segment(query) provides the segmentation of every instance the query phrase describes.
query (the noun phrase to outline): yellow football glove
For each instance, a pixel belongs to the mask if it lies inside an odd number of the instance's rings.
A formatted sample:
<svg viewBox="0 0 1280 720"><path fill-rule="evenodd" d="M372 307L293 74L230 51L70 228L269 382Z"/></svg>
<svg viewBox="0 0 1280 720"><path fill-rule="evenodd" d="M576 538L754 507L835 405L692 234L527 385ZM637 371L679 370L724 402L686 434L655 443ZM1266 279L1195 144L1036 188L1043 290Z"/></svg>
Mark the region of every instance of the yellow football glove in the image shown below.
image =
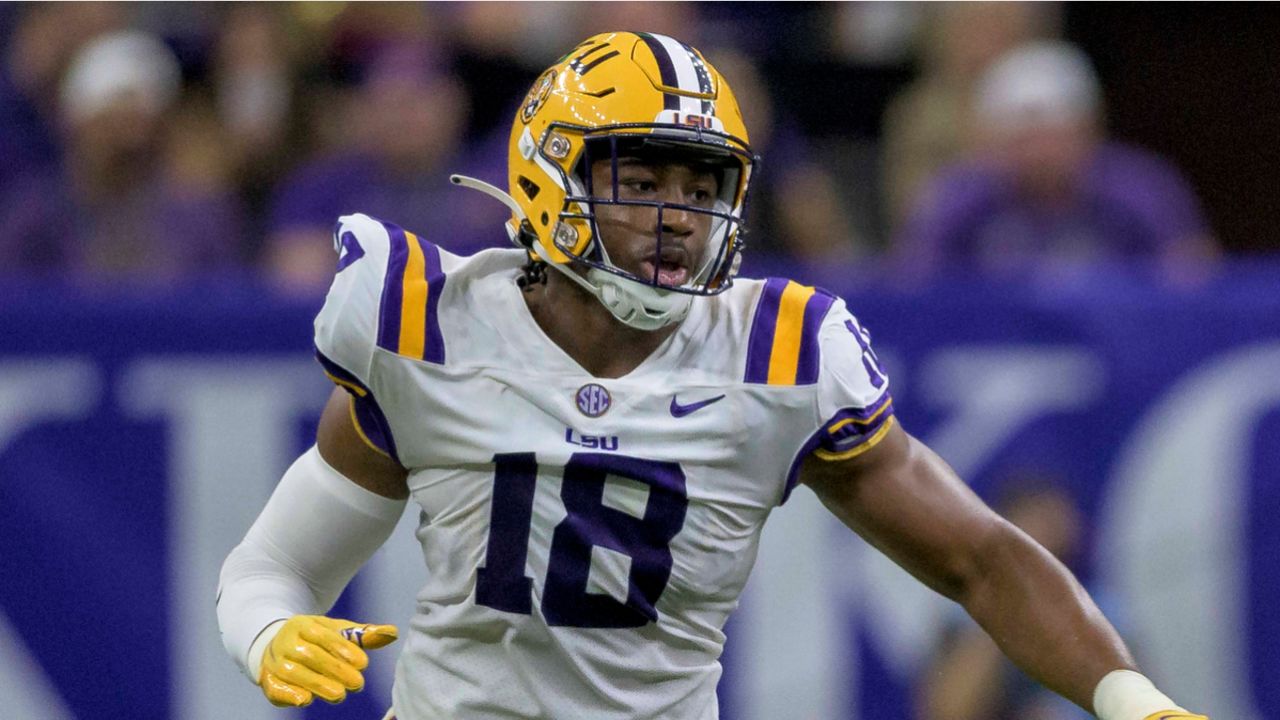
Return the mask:
<svg viewBox="0 0 1280 720"><path fill-rule="evenodd" d="M394 625L372 625L314 615L295 615L283 624L264 652L258 682L268 700L276 706L307 706L317 696L332 704L345 700L347 691L359 691L365 686L362 672L368 666L368 657L362 648L373 649L384 647L397 639L398 631Z"/></svg>
<svg viewBox="0 0 1280 720"><path fill-rule="evenodd" d="M1168 710L1151 714L1144 719L1147 720L1210 720L1207 716L1189 713L1185 711L1177 710Z"/></svg>

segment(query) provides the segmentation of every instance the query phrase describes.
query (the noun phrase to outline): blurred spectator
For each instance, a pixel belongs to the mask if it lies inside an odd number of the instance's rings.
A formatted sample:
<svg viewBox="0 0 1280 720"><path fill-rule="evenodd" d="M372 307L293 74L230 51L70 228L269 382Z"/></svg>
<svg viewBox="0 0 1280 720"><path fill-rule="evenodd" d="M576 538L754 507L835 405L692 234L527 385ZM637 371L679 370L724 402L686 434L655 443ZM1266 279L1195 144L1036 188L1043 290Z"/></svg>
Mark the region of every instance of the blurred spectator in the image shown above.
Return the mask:
<svg viewBox="0 0 1280 720"><path fill-rule="evenodd" d="M884 115L882 173L889 225L897 230L922 189L942 167L962 157L970 136L971 108L975 85L990 63L1010 49L1037 36L1049 34L1056 24L1057 7L1050 3L1014 2L956 2L930 4L922 32L921 76L894 98Z"/></svg>
<svg viewBox="0 0 1280 720"><path fill-rule="evenodd" d="M0 88L0 159L0 196L11 181L33 173L43 173L58 162L61 152L56 132L56 103L58 82L74 53L90 38L122 24L120 5L107 3L17 3L4 6L4 15L0 17Z"/></svg>
<svg viewBox="0 0 1280 720"><path fill-rule="evenodd" d="M729 48L707 50L708 58L724 75L734 90L748 130L752 149L763 158L758 174L753 176L747 212L748 233L745 237L752 259L758 260L765 256L797 261L806 265L819 266L847 262L856 256L859 250L855 229L833 176L787 114L776 107L756 67L746 55Z"/></svg>
<svg viewBox="0 0 1280 720"><path fill-rule="evenodd" d="M865 3L834 3L831 7L832 12L826 32L830 37L831 50L836 57L849 64L890 66L901 64L907 60L911 50L911 37L920 24L922 11L919 4L900 2Z"/></svg>
<svg viewBox="0 0 1280 720"><path fill-rule="evenodd" d="M690 45L698 46L702 38L701 13L697 3L657 3L631 0L633 1L573 4L569 7L579 9L575 15L577 26L574 34L579 36L612 31L640 31L671 35Z"/></svg>
<svg viewBox="0 0 1280 720"><path fill-rule="evenodd" d="M297 100L295 92L298 71L294 66L301 34L293 30L280 6L244 3L230 6L219 30L213 55L212 78L218 120L225 129L238 187L254 211L264 210L269 190L287 170L288 164L299 149L306 134L299 126Z"/></svg>
<svg viewBox="0 0 1280 720"><path fill-rule="evenodd" d="M960 612L942 639L931 666L921 676L917 694L917 720L1087 720L1091 716L1029 678L1007 659L993 640L966 615ZM1057 481L1036 477L1018 476L1006 482L1006 490L993 505L1005 518L1029 535L1068 567L1073 565L1081 548L1083 527L1080 510Z"/></svg>
<svg viewBox="0 0 1280 720"><path fill-rule="evenodd" d="M977 88L976 111L979 154L973 161L952 166L940 175L917 205L894 247L897 262L908 278L923 279L943 272L980 274L991 279L1020 280L1065 277L1111 265L1138 265L1175 284L1191 284L1203 278L1217 255L1196 198L1182 176L1168 163L1142 150L1104 139L1100 86L1089 61L1078 49L1066 43L1042 41L1022 46L1007 54L985 73Z"/></svg>
<svg viewBox="0 0 1280 720"><path fill-rule="evenodd" d="M175 110L181 86L180 68L173 54L160 40L138 31L124 31L101 36L78 51L63 77L58 95L58 122L65 153L62 163L32 173L0 195L0 253L6 270L66 271L94 278L164 280L237 265L236 242L242 231L243 212L218 168L216 125L175 123L175 119L193 117Z"/></svg>
<svg viewBox="0 0 1280 720"><path fill-rule="evenodd" d="M481 194L463 192L448 182L449 173L460 172L500 183L505 176L505 153L492 153L490 157L474 157L463 140L469 112L467 91L457 79L440 68L431 48L420 40L402 39L400 43L368 49L373 58L361 67L359 84L330 112L338 121L334 127L336 147L294 172L281 186L271 209L265 258L267 271L284 288L303 292L325 288L332 276L334 260L331 231L339 215L361 211L391 221L427 237L449 251L464 254L509 243L501 226L509 211Z"/></svg>
<svg viewBox="0 0 1280 720"><path fill-rule="evenodd" d="M544 68L546 61L578 40L591 34L578 31L575 26L587 6L579 3L547 2L463 2L446 4L445 10L449 13L455 42L454 68L458 78L473 90L470 138L476 141L494 132L505 139L509 134L515 109L533 81Z"/></svg>

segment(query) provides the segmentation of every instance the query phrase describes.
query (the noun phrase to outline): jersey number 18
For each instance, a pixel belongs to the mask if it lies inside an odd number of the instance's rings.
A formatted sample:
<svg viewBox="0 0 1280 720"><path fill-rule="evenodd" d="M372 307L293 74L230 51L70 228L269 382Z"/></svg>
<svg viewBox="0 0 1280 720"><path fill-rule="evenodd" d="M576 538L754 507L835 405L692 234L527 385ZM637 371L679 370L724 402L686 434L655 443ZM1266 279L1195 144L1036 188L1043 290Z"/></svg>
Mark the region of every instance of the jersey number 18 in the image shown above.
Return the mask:
<svg viewBox="0 0 1280 720"><path fill-rule="evenodd" d="M640 627L659 618L655 605L669 580L673 564L669 544L683 526L687 505L685 476L677 463L639 459L610 454L576 453L565 466L561 494L567 515L554 529L540 608L549 625L602 628ZM524 575L538 470L535 453L508 453L494 455L495 473L486 563L477 573L476 600L481 605L505 612L532 614L532 579ZM631 561L625 604L606 594L587 592L593 547L599 546L626 555ZM608 474L633 480L648 486L648 499L641 518L605 504L604 496Z"/></svg>

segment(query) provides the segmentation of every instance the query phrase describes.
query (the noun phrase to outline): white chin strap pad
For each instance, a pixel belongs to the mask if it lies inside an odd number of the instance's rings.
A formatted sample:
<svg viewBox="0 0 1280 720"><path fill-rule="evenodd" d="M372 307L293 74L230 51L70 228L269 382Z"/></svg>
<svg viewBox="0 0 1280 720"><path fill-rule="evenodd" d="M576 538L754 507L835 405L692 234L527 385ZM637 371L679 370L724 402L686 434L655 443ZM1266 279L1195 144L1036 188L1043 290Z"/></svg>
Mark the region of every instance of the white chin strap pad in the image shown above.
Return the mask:
<svg viewBox="0 0 1280 720"><path fill-rule="evenodd" d="M587 274L589 284L593 286L595 295L617 319L627 325L642 330L655 330L681 321L687 316L693 298L689 294L666 291L651 287L593 268Z"/></svg>
<svg viewBox="0 0 1280 720"><path fill-rule="evenodd" d="M590 269L584 279L568 265L551 261L548 253L540 240L534 243L534 250L545 263L591 293L620 321L629 326L642 330L652 331L682 321L688 314L693 298L690 294L665 291L594 268Z"/></svg>

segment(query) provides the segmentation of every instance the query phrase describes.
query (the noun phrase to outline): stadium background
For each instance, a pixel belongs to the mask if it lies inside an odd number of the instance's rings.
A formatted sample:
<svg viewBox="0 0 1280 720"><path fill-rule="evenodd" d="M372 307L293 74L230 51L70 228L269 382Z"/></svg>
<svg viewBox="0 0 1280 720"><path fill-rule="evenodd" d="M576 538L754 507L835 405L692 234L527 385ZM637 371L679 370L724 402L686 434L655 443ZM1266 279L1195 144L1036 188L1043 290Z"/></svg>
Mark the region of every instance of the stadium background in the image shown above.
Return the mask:
<svg viewBox="0 0 1280 720"><path fill-rule="evenodd" d="M841 179L843 227L828 228L834 242L845 242L849 263L819 263L780 243L748 259L747 275L789 274L840 293L874 334L907 427L937 448L993 502L1019 481L1056 483L1079 507L1084 536L1075 567L1134 645L1146 670L1179 699L1220 719L1280 719L1280 621L1270 607L1280 583L1280 528L1270 516L1280 504L1280 268L1276 263L1280 150L1277 18L1248 6L1053 5L1055 31L1087 51L1102 80L1112 135L1159 152L1189 176L1225 257L1195 286L1171 286L1103 266L1059 284L994 283L963 276L905 288L879 262L894 240L879 184L886 106L925 70L919 6L724 4L521 6L482 12L469 5L411 6L410 32L437 74L455 78L471 92L468 132L451 154L501 180L503 123L549 56L601 26L668 30L700 47L749 57L795 134L765 159L765 174L787 167L790 150L822 158ZM327 384L309 358L310 324L323 292L279 274L266 238L279 229L271 210L292 173L344 143L343 124L325 121L328 111L365 87L361 63L371 39L403 30L405 9L280 5L264 11L270 26L290 37L289 91L300 98L285 143L218 176L247 209L233 240L233 258L214 272L150 273L145 254L131 272L0 262L0 665L4 718L266 718L287 716L262 702L222 653L213 622L213 586L219 561L242 534L287 462L308 443ZM721 715L727 718L910 718L939 639L955 612L840 529L803 490L774 516L744 604L730 625ZM70 148L59 119L59 80L78 49L102 33L129 27L162 37L180 61L188 121L217 93L221 50L241 8L163 4L76 7L79 20L33 4L0 6L0 43L6 76L0 96L0 192L56 175ZM411 534L402 529L341 600L340 611L379 619L407 617L418 566ZM57 47L41 94L24 96L15 80L32 22L43 14ZM307 718L378 718L389 686L390 658L380 658L370 689L341 706L288 713ZM209 126L193 120L172 131L179 147L199 146ZM446 248L459 217L419 228ZM206 229L173 227L164 242L179 244ZM0 228L15 225L15 206L1 204Z"/></svg>

